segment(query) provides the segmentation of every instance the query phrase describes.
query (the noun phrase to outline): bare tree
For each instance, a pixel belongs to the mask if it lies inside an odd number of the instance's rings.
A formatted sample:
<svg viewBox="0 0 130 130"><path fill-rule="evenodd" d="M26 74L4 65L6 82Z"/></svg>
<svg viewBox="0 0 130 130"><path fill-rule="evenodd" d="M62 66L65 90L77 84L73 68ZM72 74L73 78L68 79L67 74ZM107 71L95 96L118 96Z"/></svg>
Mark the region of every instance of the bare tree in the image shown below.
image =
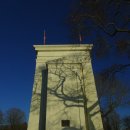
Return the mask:
<svg viewBox="0 0 130 130"><path fill-rule="evenodd" d="M123 124L124 130L130 130L130 116L126 117L123 119Z"/></svg>
<svg viewBox="0 0 130 130"><path fill-rule="evenodd" d="M4 123L3 122L3 113L4 112L0 111L0 124Z"/></svg>
<svg viewBox="0 0 130 130"><path fill-rule="evenodd" d="M128 105L130 102L130 98L129 100L130 94L130 88L123 83L119 80L118 79L114 79L110 80L111 79L103 80L101 75L100 74L96 76L96 83L97 87L98 95L99 98L102 115L102 117L106 117L111 113L117 109L117 108L121 106Z"/></svg>
<svg viewBox="0 0 130 130"><path fill-rule="evenodd" d="M79 0L81 1L76 1L75 6L69 16L69 25L71 32L71 33L74 38L74 40L79 42L79 33L82 37L83 42L84 41L88 41L85 39L92 39L94 46L92 53L96 58L104 58L104 57L109 55L109 56L113 57L113 55L119 59L123 54L124 58L128 60L124 62L124 59L120 58L120 63L115 63L116 59L112 58L112 60L110 60L111 65L110 65L104 69L103 66L100 70L100 74L101 76L98 75L97 81L102 83L102 87L100 86L99 88L99 83L97 83L98 95L99 95L102 112L103 117L106 117L118 107L125 104L130 104L129 97L129 93L130 94L129 88L124 85L123 80L117 78L122 71L130 69L130 60L129 62L130 54L130 28L129 30L130 22L130 2L127 0ZM102 59L102 63L103 65L103 61ZM100 77L99 81L98 80L99 78Z"/></svg>
<svg viewBox="0 0 130 130"><path fill-rule="evenodd" d="M3 113L4 112L0 111L0 130L4 129L3 128L3 121L4 121L3 117Z"/></svg>
<svg viewBox="0 0 130 130"><path fill-rule="evenodd" d="M103 120L104 128L106 130L119 130L121 125L121 122L119 116L116 112L117 108L119 109L119 108L123 106L124 107L129 105L130 101L130 88L121 81L116 78L115 79L111 78L105 78L100 75L96 76L96 82L98 93L100 105Z"/></svg>
<svg viewBox="0 0 130 130"><path fill-rule="evenodd" d="M108 53L111 49L115 49L115 53L116 51L120 54L124 54L124 52L129 59L130 55L130 28L129 30L130 22L130 2L127 0L81 0L74 4L76 4L76 8L73 9L72 13L70 13L69 21L72 34L73 35L75 36L75 39L78 39L80 33L85 40L86 36L88 38L93 38L94 48L94 52L97 57L101 57ZM114 75L117 71L119 72L123 69L127 69L130 65L129 63L124 63L120 64L115 64L111 66L107 69L109 74L112 72Z"/></svg>
<svg viewBox="0 0 130 130"><path fill-rule="evenodd" d="M25 113L21 110L17 108L13 108L9 109L6 113L6 120L8 125L9 123L9 127L10 126L12 130L20 130L20 128L21 124L25 123Z"/></svg>
<svg viewBox="0 0 130 130"><path fill-rule="evenodd" d="M120 130L120 118L118 113L114 111L110 113L109 116L108 116L105 118L103 118L104 129L107 130Z"/></svg>

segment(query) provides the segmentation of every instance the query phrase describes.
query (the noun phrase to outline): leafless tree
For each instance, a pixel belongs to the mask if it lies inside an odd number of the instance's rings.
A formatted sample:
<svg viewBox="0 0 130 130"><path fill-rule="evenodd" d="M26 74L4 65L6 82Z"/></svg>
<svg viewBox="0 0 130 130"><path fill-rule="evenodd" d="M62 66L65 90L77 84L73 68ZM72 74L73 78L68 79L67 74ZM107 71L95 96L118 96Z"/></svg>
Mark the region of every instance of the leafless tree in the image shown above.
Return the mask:
<svg viewBox="0 0 130 130"><path fill-rule="evenodd" d="M119 114L114 111L110 113L110 115L105 118L103 118L104 129L107 130L120 130L120 120L121 122L119 115Z"/></svg>
<svg viewBox="0 0 130 130"><path fill-rule="evenodd" d="M116 113L117 107L118 109L123 106L124 107L129 105L130 103L130 88L126 85L120 80L111 78L105 78L100 75L96 76L96 81L98 93L100 105L103 120L104 128L106 130L119 130L121 125L121 121L119 119L119 115Z"/></svg>
<svg viewBox="0 0 130 130"><path fill-rule="evenodd" d="M123 124L124 130L130 130L130 116L128 116L123 119Z"/></svg>
<svg viewBox="0 0 130 130"><path fill-rule="evenodd" d="M10 109L6 112L6 119L7 123L11 128L11 130L20 130L21 123L22 125L25 121L25 113L21 110L17 108L12 108Z"/></svg>
<svg viewBox="0 0 130 130"><path fill-rule="evenodd" d="M109 80L111 79L103 80L101 75L97 75L99 76L96 76L96 83L97 87L98 95L99 98L102 115L102 117L106 117L111 113L117 109L118 107L126 105L129 105L130 101L130 88L119 80L117 79Z"/></svg>
<svg viewBox="0 0 130 130"><path fill-rule="evenodd" d="M127 0L80 0L75 3L75 6L69 16L69 23L71 31L73 36L75 36L75 39L79 39L79 34L82 35L82 39L88 38L93 39L94 48L93 51L95 56L96 54L96 57L102 57L107 54L111 53L111 50L115 50L113 54L112 55L116 52L118 52L118 54L125 54L126 58L130 58L130 28L129 30L130 22L130 2ZM122 71L122 69L126 69L130 67L130 63L129 62L123 63L117 64L112 65L106 69L106 73L108 73L107 75L115 74L118 72Z"/></svg>
<svg viewBox="0 0 130 130"><path fill-rule="evenodd" d="M0 111L0 130L4 129L3 128L3 124L4 118L3 120L4 117L2 116L4 116L2 111Z"/></svg>
<svg viewBox="0 0 130 130"><path fill-rule="evenodd" d="M117 78L121 73L125 71L129 71L130 65L130 27L129 29L130 23L130 1L128 0L81 0L75 2L75 5L69 15L69 25L71 33L75 41L79 43L79 34L82 38L82 42L87 41L86 39L92 39L94 45L92 53L93 59L93 57L98 59L101 58L105 58L105 56L113 57L113 55L118 58L117 59L111 58L114 60L109 60L111 64L107 67L103 68L104 66L100 69L100 75L96 76L98 95L99 96L102 113L102 118L106 118L114 111L119 107L122 105L130 104L130 88L126 86L127 85L123 82L122 78ZM115 61L120 58L120 63ZM123 58L127 59L127 61L125 61L125 63ZM103 65L103 59L101 62L102 62ZM129 80L126 81L129 82Z"/></svg>
<svg viewBox="0 0 130 130"><path fill-rule="evenodd" d="M0 111L0 124L4 123L3 122L3 113L4 112Z"/></svg>

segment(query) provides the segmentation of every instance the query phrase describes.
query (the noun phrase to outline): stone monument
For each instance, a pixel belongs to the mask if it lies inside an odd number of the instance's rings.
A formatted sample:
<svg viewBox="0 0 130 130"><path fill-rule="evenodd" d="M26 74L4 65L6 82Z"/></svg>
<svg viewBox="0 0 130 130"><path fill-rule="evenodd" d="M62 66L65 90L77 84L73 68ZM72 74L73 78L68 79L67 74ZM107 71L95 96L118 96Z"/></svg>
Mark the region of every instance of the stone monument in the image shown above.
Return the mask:
<svg viewBox="0 0 130 130"><path fill-rule="evenodd" d="M94 79L91 62L90 53L93 45L90 44L85 45L82 44L78 45L33 45L37 53L36 64L36 68L35 72L33 90L31 104L29 119L28 126L28 130L103 130L103 128L100 110Z"/></svg>

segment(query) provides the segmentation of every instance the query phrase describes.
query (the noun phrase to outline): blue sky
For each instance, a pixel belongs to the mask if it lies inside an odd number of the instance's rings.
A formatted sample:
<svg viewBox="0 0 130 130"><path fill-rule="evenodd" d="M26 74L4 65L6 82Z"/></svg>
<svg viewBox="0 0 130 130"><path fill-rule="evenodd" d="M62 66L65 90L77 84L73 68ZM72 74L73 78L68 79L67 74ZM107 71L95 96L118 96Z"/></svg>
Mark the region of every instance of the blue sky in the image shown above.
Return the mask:
<svg viewBox="0 0 130 130"><path fill-rule="evenodd" d="M12 107L18 107L25 111L28 118L28 116L31 97L33 81L35 66L35 52L33 46L35 44L43 44L43 35L44 29L46 30L47 44L61 44L69 42L69 36L67 28L65 23L66 21L67 15L70 10L70 6L72 5L72 1L68 0L63 1L59 0L37 0L39 1L33 0L7 0L1 1L0 8L0 49L1 47L0 56L0 109L4 111Z"/></svg>
<svg viewBox="0 0 130 130"><path fill-rule="evenodd" d="M74 0L35 0L4 0L6 1L1 1L0 6L0 64L0 110L4 111L12 107L17 107L21 109L26 112L27 118L28 116L31 98L33 82L35 66L35 56L36 54L33 47L34 44L43 44L43 35L44 29L46 30L47 44L63 44L67 43L70 44L71 42L69 30L66 24L68 13L70 12L72 4ZM102 62L98 61L95 66L95 71L102 66ZM88 39L87 42L89 43L93 43L93 39ZM108 65L108 59L106 59L106 65Z"/></svg>

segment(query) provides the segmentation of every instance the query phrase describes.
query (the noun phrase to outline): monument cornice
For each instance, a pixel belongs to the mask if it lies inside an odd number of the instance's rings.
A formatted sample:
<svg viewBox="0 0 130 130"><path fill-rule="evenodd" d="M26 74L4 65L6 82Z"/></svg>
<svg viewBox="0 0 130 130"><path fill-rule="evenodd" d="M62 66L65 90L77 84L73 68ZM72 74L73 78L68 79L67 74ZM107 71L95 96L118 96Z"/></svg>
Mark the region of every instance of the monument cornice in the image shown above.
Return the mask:
<svg viewBox="0 0 130 130"><path fill-rule="evenodd" d="M36 51L90 51L92 48L93 44L70 44L66 45L36 45L32 46L34 47Z"/></svg>

